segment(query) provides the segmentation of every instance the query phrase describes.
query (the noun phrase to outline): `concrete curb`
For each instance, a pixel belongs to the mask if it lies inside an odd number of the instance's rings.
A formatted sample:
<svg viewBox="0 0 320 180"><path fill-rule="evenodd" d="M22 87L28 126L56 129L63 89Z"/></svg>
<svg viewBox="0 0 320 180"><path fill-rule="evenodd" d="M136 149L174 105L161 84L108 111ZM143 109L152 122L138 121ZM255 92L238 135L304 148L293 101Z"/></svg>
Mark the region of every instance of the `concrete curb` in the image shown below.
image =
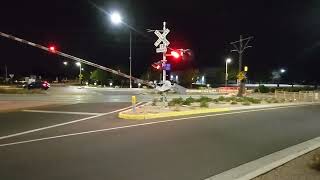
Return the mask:
<svg viewBox="0 0 320 180"><path fill-rule="evenodd" d="M218 108L193 110L175 112L157 113L134 114L128 114L126 113L132 109L120 112L117 116L122 119L133 120L139 120L152 119L169 117L173 117L189 115L196 115L210 113L225 112L241 110L258 109L276 107L282 107L302 105L306 105L319 104L319 103L288 103L284 104L275 104L265 105L251 106L247 106L232 108L234 107L228 108ZM140 106L141 107L152 103L150 103L150 102Z"/></svg>
<svg viewBox="0 0 320 180"><path fill-rule="evenodd" d="M133 120L139 120L152 119L170 117L183 116L188 115L192 115L209 113L226 112L231 110L228 108L215 108L213 109L205 109L193 110L174 112L158 113L154 113L136 114L126 114L127 111L120 112L118 115L118 117L122 119Z"/></svg>
<svg viewBox="0 0 320 180"><path fill-rule="evenodd" d="M271 154L261 158L242 165L214 176L210 177L204 180L249 180L259 176L268 172L286 163L312 151L320 147L320 137L318 137L299 144Z"/></svg>

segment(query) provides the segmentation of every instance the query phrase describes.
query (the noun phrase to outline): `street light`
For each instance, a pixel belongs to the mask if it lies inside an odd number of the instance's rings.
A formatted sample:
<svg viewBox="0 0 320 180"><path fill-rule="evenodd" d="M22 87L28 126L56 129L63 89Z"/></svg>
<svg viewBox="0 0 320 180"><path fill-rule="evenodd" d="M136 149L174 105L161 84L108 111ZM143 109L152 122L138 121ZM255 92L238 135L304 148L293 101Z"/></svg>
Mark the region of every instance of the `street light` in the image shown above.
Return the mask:
<svg viewBox="0 0 320 180"><path fill-rule="evenodd" d="M228 64L232 62L232 59L231 58L227 58L226 61L226 66L225 79L225 87L227 87L228 83Z"/></svg>
<svg viewBox="0 0 320 180"><path fill-rule="evenodd" d="M130 88L132 88L132 33L130 28L129 27L130 40L129 38L130 43L129 56L129 61L130 77L129 82L130 80L129 84L130 82ZM123 23L121 15L117 12L113 12L110 16L111 22L116 25Z"/></svg>
<svg viewBox="0 0 320 180"><path fill-rule="evenodd" d="M286 70L282 68L281 70L280 68L280 73L282 73L282 74L286 72Z"/></svg>
<svg viewBox="0 0 320 180"><path fill-rule="evenodd" d="M79 80L81 86L82 83L82 70L81 63L80 62L76 62L76 65L79 66Z"/></svg>
<svg viewBox="0 0 320 180"><path fill-rule="evenodd" d="M68 65L68 62L66 61L62 63L66 66Z"/></svg>
<svg viewBox="0 0 320 180"><path fill-rule="evenodd" d="M112 23L116 24L120 24L122 22L122 18L120 14L117 12L113 12L110 16L110 18L112 22Z"/></svg>

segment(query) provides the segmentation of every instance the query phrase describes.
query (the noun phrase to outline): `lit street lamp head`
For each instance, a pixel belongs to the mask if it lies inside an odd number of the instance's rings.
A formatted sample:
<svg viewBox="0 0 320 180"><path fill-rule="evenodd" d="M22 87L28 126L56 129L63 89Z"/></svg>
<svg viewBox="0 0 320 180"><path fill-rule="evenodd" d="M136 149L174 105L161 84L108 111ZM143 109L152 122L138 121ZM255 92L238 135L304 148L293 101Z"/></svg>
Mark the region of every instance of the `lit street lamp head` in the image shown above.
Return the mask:
<svg viewBox="0 0 320 180"><path fill-rule="evenodd" d="M280 69L280 73L285 73L287 71L284 69Z"/></svg>
<svg viewBox="0 0 320 180"><path fill-rule="evenodd" d="M68 62L67 63L66 61L62 63L66 66L68 65Z"/></svg>
<svg viewBox="0 0 320 180"><path fill-rule="evenodd" d="M81 66L81 63L80 62L76 62L76 64L77 66Z"/></svg>
<svg viewBox="0 0 320 180"><path fill-rule="evenodd" d="M122 18L120 14L117 12L113 12L110 16L110 18L113 24L120 24L122 22Z"/></svg>
<svg viewBox="0 0 320 180"><path fill-rule="evenodd" d="M226 63L231 63L232 61L231 57L230 59L229 57L227 60L226 58Z"/></svg>

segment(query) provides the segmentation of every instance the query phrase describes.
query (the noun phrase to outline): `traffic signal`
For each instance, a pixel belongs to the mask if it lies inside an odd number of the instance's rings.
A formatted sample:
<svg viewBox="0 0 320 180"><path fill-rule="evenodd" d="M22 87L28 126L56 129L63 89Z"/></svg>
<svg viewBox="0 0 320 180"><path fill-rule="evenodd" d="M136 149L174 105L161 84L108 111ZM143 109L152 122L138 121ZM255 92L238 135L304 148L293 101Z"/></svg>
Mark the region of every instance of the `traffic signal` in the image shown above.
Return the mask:
<svg viewBox="0 0 320 180"><path fill-rule="evenodd" d="M49 49L49 51L55 53L56 51L56 50L55 46L50 46Z"/></svg>
<svg viewBox="0 0 320 180"><path fill-rule="evenodd" d="M171 51L171 55L175 58L177 59L180 58L180 53L176 51Z"/></svg>
<svg viewBox="0 0 320 180"><path fill-rule="evenodd" d="M154 63L153 62L152 67L158 70L162 70L162 62L160 61Z"/></svg>

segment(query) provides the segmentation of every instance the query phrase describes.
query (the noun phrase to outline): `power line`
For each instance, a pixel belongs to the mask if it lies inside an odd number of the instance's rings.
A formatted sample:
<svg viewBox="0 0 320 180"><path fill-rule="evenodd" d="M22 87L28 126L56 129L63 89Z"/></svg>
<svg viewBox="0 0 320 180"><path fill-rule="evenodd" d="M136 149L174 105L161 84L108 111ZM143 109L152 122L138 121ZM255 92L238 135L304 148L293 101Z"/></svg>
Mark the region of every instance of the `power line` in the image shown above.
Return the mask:
<svg viewBox="0 0 320 180"><path fill-rule="evenodd" d="M253 47L248 45L250 41L251 40L255 37L251 36L247 38L243 39L241 34L240 36L240 40L238 41L231 42L230 44L234 46L235 49L230 51L233 52L238 52L239 56L239 72L243 71L242 70L242 55L246 49Z"/></svg>

